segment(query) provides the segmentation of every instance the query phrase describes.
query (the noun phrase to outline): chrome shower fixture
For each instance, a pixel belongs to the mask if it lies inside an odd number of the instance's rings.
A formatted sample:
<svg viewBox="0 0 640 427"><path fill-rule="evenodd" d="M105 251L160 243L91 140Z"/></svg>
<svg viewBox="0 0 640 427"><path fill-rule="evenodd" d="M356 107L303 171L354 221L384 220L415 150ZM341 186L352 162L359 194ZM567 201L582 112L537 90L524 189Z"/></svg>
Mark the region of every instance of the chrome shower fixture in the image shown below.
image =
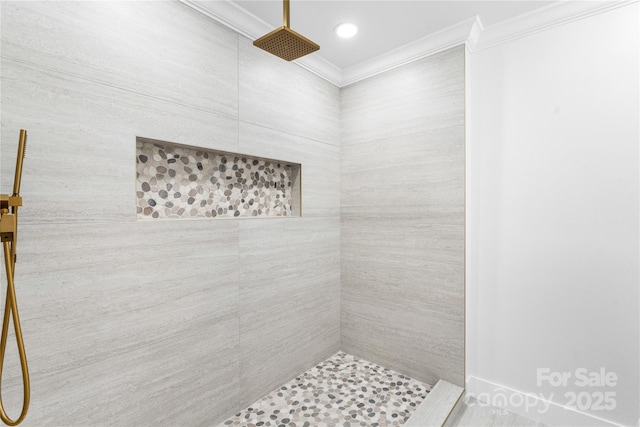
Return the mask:
<svg viewBox="0 0 640 427"><path fill-rule="evenodd" d="M290 19L289 0L284 0L283 5L283 26L261 37L253 42L253 45L262 49L287 61L291 61L316 51L320 49L320 46L305 37L290 29Z"/></svg>

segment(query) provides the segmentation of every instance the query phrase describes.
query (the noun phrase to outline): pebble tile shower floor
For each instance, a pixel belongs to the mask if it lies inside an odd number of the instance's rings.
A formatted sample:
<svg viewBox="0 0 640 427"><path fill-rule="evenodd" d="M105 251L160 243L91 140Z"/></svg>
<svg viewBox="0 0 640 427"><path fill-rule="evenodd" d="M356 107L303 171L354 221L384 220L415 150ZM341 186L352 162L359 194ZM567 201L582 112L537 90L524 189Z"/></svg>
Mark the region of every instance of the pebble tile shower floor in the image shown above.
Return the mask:
<svg viewBox="0 0 640 427"><path fill-rule="evenodd" d="M345 353L339 352L325 361L297 377L224 422L219 426L272 427L354 427L359 426L376 427L399 426L405 423L431 390L431 386L383 367Z"/></svg>

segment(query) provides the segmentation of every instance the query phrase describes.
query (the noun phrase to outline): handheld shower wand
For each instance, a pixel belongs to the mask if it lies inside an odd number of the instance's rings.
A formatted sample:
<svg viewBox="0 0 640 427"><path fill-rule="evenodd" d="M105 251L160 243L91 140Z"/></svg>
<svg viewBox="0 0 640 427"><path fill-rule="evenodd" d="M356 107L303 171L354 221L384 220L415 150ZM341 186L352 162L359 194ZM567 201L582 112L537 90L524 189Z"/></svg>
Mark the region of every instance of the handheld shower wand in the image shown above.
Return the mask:
<svg viewBox="0 0 640 427"><path fill-rule="evenodd" d="M18 211L18 207L22 205L22 199L19 194L27 134L26 130L21 130L19 140L13 191L13 195L0 194L0 240L3 246L7 284L7 292L2 331L0 341L0 386L2 377L10 317L12 315L21 366L24 392L22 412L18 418L13 420L8 416L3 406L0 392L0 417L5 424L12 426L20 424L26 416L30 400L30 385L28 369L17 305L15 293L14 278L16 258Z"/></svg>

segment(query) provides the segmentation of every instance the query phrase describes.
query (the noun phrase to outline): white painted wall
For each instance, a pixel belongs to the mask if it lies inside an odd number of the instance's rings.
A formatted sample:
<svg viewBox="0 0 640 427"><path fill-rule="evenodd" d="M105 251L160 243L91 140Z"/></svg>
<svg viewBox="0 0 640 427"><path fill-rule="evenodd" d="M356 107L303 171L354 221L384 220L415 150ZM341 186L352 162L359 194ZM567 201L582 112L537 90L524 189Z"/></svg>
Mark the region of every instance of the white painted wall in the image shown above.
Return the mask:
<svg viewBox="0 0 640 427"><path fill-rule="evenodd" d="M525 415L557 425L600 424L605 420L624 425L637 425L639 417L639 195L639 121L638 94L639 10L638 2L469 55L467 174L467 383L469 395L492 391L492 398L518 391L539 396L555 404L544 414L537 413L540 405ZM559 408L569 403L567 392L588 393L582 402L604 391L615 392L616 408L612 411L588 409L574 413ZM618 375L616 387L581 387L575 384L575 370L582 367L594 372L602 367ZM571 372L566 388L537 383L537 368ZM512 399L510 409L524 409L517 399Z"/></svg>

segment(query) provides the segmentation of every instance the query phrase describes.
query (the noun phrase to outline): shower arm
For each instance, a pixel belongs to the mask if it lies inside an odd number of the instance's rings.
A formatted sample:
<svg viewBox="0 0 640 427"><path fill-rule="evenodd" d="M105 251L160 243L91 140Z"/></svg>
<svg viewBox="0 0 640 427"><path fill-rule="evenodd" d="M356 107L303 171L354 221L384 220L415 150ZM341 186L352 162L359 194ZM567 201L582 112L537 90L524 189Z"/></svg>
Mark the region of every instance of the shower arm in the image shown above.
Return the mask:
<svg viewBox="0 0 640 427"><path fill-rule="evenodd" d="M290 0L283 0L283 26L287 28L290 28Z"/></svg>
<svg viewBox="0 0 640 427"><path fill-rule="evenodd" d="M30 381L16 298L14 281L15 273L17 237L18 209L22 204L22 199L19 194L27 132L21 129L19 141L13 191L11 196L4 194L0 194L0 237L3 247L7 284L7 292L3 323L0 341L0 418L6 424L12 426L20 424L26 416L30 400ZM9 322L12 316L22 373L23 387L23 404L20 416L14 420L7 415L2 402L1 384L8 334Z"/></svg>

